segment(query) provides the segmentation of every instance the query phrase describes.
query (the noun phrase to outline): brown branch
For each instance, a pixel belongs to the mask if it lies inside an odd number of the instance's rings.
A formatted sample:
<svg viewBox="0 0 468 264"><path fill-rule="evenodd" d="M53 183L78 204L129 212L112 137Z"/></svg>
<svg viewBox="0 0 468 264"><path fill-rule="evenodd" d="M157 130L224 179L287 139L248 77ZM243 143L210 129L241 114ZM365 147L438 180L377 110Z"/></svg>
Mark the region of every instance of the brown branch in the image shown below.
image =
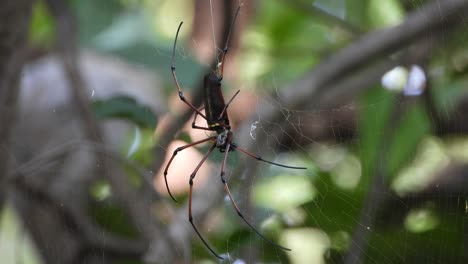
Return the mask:
<svg viewBox="0 0 468 264"><path fill-rule="evenodd" d="M78 112L85 129L85 133L90 140L100 143L104 140L98 124L89 106L89 102L85 93L85 83L79 67L79 51L77 45L77 31L73 15L64 1L54 0L46 0L48 6L57 21L57 39L56 41L65 72L68 79L72 94L71 100Z"/></svg>
<svg viewBox="0 0 468 264"><path fill-rule="evenodd" d="M371 233L370 230L374 230L375 219L377 215L378 210L382 204L389 195L389 188L385 179L389 179L388 162L387 163L391 141L394 137L397 130L393 128L400 120L403 115L398 106L403 97L401 96L395 100L392 106L392 113L383 130L382 139L378 147L377 158L374 163L373 172L371 172L371 180L367 196L362 207L358 222L352 236L349 249L344 259L345 264L363 263L363 256L365 256L369 238Z"/></svg>
<svg viewBox="0 0 468 264"><path fill-rule="evenodd" d="M19 86L20 74L27 55L26 46L32 6L32 1L28 0L5 0L0 5L0 101L0 212L2 210L6 194L6 177L10 160L10 139L16 116L17 108L17 101L19 93Z"/></svg>

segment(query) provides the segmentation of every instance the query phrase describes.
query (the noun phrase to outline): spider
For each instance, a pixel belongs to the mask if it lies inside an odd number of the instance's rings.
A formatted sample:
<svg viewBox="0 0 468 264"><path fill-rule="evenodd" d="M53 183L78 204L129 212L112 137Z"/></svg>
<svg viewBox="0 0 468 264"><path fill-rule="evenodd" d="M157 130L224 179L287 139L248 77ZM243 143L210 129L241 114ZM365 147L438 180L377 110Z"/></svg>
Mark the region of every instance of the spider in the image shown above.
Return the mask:
<svg viewBox="0 0 468 264"><path fill-rule="evenodd" d="M242 148L233 142L233 133L230 126L227 110L228 107L240 91L239 89L226 104L221 88L221 83L223 76L224 62L226 54L228 50L228 43L232 28L239 13L240 7L239 5L232 21L227 37L224 49L221 52L221 59L216 68L216 72L211 72L204 76L204 88L205 92L204 103L204 107L198 109L184 97L183 93L176 76L175 57L175 50L179 32L183 23L181 21L178 27L173 46L171 64L171 70L175 84L178 90L179 98L193 110L195 113L191 128L215 132L216 134L207 138L185 145L178 147L173 153L164 170L164 178L167 190L172 199L177 202L170 190L167 180L168 169L178 152L205 142L212 142L211 147L198 164L190 176L189 183L190 187L188 201L189 205L188 210L189 221L198 236L211 253L219 259L224 259L210 247L197 228L193 221L192 212L192 195L193 181L197 173L200 168L215 149L218 148L224 155L221 165L220 177L226 193L227 194L234 209L242 220L259 236L264 240L276 247L285 250L290 251L290 249L277 244L267 238L263 235L251 224L246 219L233 199L225 177L225 167L229 152L237 150L259 161L286 168L293 169L307 169L304 167L298 167L285 165L266 160L257 155L253 154ZM197 116L200 116L205 119L207 123L207 127L195 125ZM205 115L200 111L205 110Z"/></svg>

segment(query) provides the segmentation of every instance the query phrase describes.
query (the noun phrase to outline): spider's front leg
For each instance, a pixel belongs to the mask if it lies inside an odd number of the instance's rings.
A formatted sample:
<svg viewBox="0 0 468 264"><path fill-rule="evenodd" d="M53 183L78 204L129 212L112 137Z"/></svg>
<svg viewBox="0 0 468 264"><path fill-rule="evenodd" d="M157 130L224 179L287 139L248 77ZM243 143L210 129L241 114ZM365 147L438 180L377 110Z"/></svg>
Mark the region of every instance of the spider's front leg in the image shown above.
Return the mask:
<svg viewBox="0 0 468 264"><path fill-rule="evenodd" d="M244 153L245 154L257 160L277 166L290 169L306 169L308 168L304 167L293 166L281 164L263 159L263 158L255 154L248 152L247 150L240 147L237 144L233 143L231 144L233 149L237 149Z"/></svg>
<svg viewBox="0 0 468 264"><path fill-rule="evenodd" d="M225 167L230 148L231 148L231 144L230 139L232 138L229 138L227 144L226 142L226 147L224 157L221 166L221 171L220 175L222 182L224 186L224 189L230 200L233 207L240 218L259 236L265 241L266 241L272 245L283 250L290 251L292 250L290 249L279 245L267 238L261 233L251 224L249 223L243 215L239 208L235 202L232 196L226 180L224 176L225 174Z"/></svg>
<svg viewBox="0 0 468 264"><path fill-rule="evenodd" d="M227 109L236 96L239 94L240 90L238 90L231 98L226 104L223 109L218 118L217 121L220 121L222 118Z"/></svg>
<svg viewBox="0 0 468 264"><path fill-rule="evenodd" d="M175 58L175 50L179 32L183 22L181 22L178 27L173 47L172 57L171 64L171 70L175 84L176 84L178 91L178 95L180 99L181 100L186 104L194 111L205 119L206 119L206 116L202 113L191 103L186 99L183 93L179 83L176 75Z"/></svg>
<svg viewBox="0 0 468 264"><path fill-rule="evenodd" d="M208 127L203 127L196 125L196 121L198 114L198 112L195 112L194 118L192 124L192 128L195 129L205 130L209 131L213 131L214 130ZM199 109L199 113L200 112L205 108L204 106Z"/></svg>
<svg viewBox="0 0 468 264"><path fill-rule="evenodd" d="M164 178L166 187L169 194L173 200L177 202L177 201L174 197L170 191L170 190L167 179L168 170L171 164L178 152L190 147L209 141L212 141L216 139L216 136L214 136L198 141L185 145L179 147L174 150L173 154L170 159L166 166L163 175L164 173Z"/></svg>

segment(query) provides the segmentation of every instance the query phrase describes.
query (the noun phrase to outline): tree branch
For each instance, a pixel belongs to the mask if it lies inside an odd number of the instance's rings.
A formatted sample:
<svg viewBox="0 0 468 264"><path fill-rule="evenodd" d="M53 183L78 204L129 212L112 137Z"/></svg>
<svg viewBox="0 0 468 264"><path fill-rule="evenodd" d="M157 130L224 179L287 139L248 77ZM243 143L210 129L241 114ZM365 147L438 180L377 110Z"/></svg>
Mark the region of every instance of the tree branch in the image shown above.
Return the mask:
<svg viewBox="0 0 468 264"><path fill-rule="evenodd" d="M27 56L26 42L31 15L32 5L32 1L28 0L6 0L1 3L0 14L0 111L0 213L3 206L6 194L6 176L8 173L8 167L10 160L10 138L17 111L17 102L19 91L19 81L22 68Z"/></svg>
<svg viewBox="0 0 468 264"><path fill-rule="evenodd" d="M78 57L79 51L77 47L76 36L76 28L72 13L69 11L68 7L63 1L53 0L47 0L48 5L58 22L57 42L64 69L69 81L72 94L72 102L79 113L87 137L90 141L95 142L99 145L104 144L104 138L97 122L90 108L88 100L84 90L85 84L79 66ZM129 214L130 218L135 225L141 230L141 234L147 241L151 241L154 235L161 232L162 228L157 226L151 215L150 205L135 192L128 183L127 177L123 172L118 163L104 154L98 156L98 166L96 166L96 175L105 175L108 179L118 199Z"/></svg>

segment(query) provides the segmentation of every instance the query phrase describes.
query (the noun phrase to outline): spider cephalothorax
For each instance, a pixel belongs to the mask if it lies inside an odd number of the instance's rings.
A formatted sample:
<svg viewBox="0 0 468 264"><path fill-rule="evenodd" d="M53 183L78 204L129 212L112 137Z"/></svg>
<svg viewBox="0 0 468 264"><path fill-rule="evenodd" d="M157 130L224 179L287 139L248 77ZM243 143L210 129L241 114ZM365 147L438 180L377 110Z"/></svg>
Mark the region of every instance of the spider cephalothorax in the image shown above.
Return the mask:
<svg viewBox="0 0 468 264"><path fill-rule="evenodd" d="M232 141L232 132L229 130L224 130L223 132L219 133L216 137L216 147L219 148L223 153L226 148L227 143Z"/></svg>

